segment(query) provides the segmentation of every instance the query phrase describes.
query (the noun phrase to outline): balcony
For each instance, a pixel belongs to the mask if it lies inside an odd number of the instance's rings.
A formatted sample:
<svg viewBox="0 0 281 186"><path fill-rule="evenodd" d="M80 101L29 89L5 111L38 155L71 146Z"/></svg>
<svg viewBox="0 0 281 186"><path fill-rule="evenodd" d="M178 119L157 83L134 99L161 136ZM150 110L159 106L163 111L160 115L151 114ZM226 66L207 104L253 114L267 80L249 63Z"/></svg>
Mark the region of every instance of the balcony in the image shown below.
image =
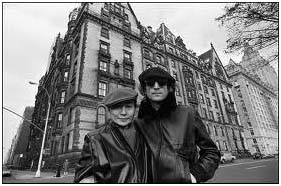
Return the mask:
<svg viewBox="0 0 281 186"><path fill-rule="evenodd" d="M134 65L131 59L127 58L124 58L123 61L123 63L130 66L134 66Z"/></svg>
<svg viewBox="0 0 281 186"><path fill-rule="evenodd" d="M106 50L102 49L99 50L99 55L106 58L111 58L111 57L110 53Z"/></svg>

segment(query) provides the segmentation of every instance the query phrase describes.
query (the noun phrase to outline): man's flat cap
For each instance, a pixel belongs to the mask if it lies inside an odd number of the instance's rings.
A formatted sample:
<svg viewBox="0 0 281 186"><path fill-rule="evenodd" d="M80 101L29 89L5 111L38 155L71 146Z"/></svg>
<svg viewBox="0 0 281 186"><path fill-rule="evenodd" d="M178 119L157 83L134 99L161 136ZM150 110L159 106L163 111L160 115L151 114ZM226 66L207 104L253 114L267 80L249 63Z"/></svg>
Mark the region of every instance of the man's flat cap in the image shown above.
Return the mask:
<svg viewBox="0 0 281 186"><path fill-rule="evenodd" d="M109 107L120 103L123 102L132 100L136 100L136 99L138 95L136 91L130 88L119 88L109 93L104 99L104 104Z"/></svg>
<svg viewBox="0 0 281 186"><path fill-rule="evenodd" d="M167 72L161 68L159 67L152 67L144 71L140 74L139 79L140 83L144 83L144 81L152 78L161 78L168 79L171 83L175 83L175 79Z"/></svg>

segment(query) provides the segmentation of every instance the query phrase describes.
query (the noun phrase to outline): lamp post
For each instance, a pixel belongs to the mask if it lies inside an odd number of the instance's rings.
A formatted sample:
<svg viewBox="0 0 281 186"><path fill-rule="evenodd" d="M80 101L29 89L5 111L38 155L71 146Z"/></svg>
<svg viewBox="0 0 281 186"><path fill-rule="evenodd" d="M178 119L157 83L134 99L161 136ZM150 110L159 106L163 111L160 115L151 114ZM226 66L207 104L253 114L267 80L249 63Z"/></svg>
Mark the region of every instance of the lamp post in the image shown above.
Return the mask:
<svg viewBox="0 0 281 186"><path fill-rule="evenodd" d="M46 135L48 120L50 108L51 103L50 105L51 99L50 101L50 96L47 90L43 85L42 87L46 92L48 96L48 108L46 118L44 130L42 142L40 154L38 165L37 171L36 172L35 177L40 177L41 169L42 158L43 154L44 146ZM29 84L34 85L38 85L38 83L33 82L29 82Z"/></svg>

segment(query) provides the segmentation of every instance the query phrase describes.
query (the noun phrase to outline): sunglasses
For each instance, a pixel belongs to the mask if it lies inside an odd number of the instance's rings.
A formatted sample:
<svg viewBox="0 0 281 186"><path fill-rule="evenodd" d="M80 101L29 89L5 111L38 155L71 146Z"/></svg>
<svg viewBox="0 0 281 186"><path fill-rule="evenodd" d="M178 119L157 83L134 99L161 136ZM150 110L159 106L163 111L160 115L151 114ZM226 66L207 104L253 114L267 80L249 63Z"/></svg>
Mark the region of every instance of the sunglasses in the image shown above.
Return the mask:
<svg viewBox="0 0 281 186"><path fill-rule="evenodd" d="M160 87L161 85L161 87L167 85L168 83L167 79L153 79L149 80L146 80L145 82L147 86L153 87L155 84L156 81Z"/></svg>

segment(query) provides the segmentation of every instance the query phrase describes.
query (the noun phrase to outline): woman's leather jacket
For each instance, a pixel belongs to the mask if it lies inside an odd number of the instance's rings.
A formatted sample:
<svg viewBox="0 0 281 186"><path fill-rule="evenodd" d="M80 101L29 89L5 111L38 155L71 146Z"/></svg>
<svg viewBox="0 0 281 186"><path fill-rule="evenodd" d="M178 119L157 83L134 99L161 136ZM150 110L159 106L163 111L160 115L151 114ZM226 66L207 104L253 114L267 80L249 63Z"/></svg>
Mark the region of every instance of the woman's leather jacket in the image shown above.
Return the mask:
<svg viewBox="0 0 281 186"><path fill-rule="evenodd" d="M144 143L143 138L139 132L136 132L136 143L135 148L133 151L115 124L111 123L103 127L98 133L89 133L85 136L83 148L81 155L75 174L74 183L78 183L85 178L90 177L95 179L95 183L145 183L149 182L148 174L148 165L151 165L147 154L147 147Z"/></svg>
<svg viewBox="0 0 281 186"><path fill-rule="evenodd" d="M208 134L204 125L197 111L190 107L186 106L176 106L175 99L170 94L157 113L152 107L149 101L143 100L140 106L139 113L139 119L138 124L151 150L154 157L154 161L152 161L153 173L153 183L190 183L191 181L190 173L196 178L197 182L204 182L213 177L215 172L218 167L220 159L220 153L216 146ZM200 152L196 151L199 146Z"/></svg>

